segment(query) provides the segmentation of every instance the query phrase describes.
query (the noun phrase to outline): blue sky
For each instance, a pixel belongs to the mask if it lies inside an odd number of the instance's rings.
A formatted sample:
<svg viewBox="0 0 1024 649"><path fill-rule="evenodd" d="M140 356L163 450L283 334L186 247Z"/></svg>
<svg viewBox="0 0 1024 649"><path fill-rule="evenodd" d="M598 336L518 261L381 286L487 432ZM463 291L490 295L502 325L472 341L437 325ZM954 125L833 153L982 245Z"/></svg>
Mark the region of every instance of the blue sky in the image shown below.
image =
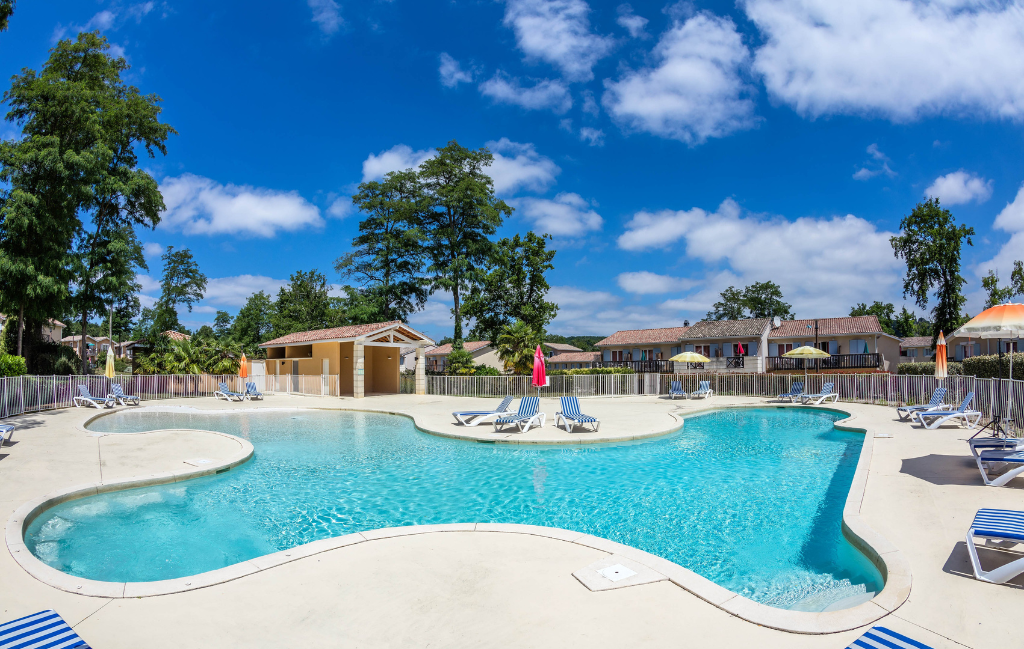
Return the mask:
<svg viewBox="0 0 1024 649"><path fill-rule="evenodd" d="M1018 2L862 0L853 5L826 0L747 0L739 3L548 0L447 2L312 0L281 2L135 2L19 2L9 31L0 35L0 72L6 79L23 67L39 68L56 39L84 28L101 30L132 65L129 81L164 98L164 118L180 133L168 142L168 156L145 162L162 187L168 210L157 230L143 232L155 279L163 246L191 247L211 283L204 303L182 319L190 327L211 321L217 308L235 312L256 289L274 293L294 270L318 268L334 283L333 261L348 250L359 219L347 200L359 182L417 162L450 139L495 151L495 189L517 209L500 233L550 232L558 253L550 280L561 311L549 331L566 334L607 334L622 328L669 326L700 319L724 287L766 280L778 281L799 318L845 315L853 303L878 299L900 303L903 268L887 243L902 217L927 194L934 195L979 233L964 259L972 314L981 307L980 277L993 267L1006 279L1014 259L1024 258L1024 9ZM437 338L452 331L446 296L436 295L411 323ZM154 279L142 277L145 296L159 292ZM0 138L17 133L5 122Z"/></svg>

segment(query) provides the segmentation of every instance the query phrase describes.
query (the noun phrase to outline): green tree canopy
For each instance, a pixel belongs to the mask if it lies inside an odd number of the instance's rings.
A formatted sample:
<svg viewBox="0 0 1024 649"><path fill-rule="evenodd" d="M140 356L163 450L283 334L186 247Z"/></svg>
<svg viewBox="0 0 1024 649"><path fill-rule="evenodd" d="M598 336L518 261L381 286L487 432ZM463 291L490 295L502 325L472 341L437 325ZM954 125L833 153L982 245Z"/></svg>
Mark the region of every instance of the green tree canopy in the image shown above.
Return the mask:
<svg viewBox="0 0 1024 649"><path fill-rule="evenodd" d="M705 319L710 320L737 320L751 318L767 318L778 317L789 320L795 318L790 305L783 301L783 295L780 287L772 281L750 284L741 291L731 286L722 291L720 300L712 305L712 309L706 314Z"/></svg>
<svg viewBox="0 0 1024 649"><path fill-rule="evenodd" d="M502 361L506 370L514 373L523 375L532 373L534 355L537 347L542 342L540 333L521 320L507 327L498 337L495 347L497 354Z"/></svg>
<svg viewBox="0 0 1024 649"><path fill-rule="evenodd" d="M0 0L0 32L5 31L9 28L9 19L13 12L16 4L15 0Z"/></svg>
<svg viewBox="0 0 1024 649"><path fill-rule="evenodd" d="M873 315L877 317L881 327L887 333L891 335L895 335L894 321L896 317L895 314L895 306L891 303L884 303L879 301L875 301L869 306L865 303L859 303L850 309L849 316L860 316Z"/></svg>
<svg viewBox="0 0 1024 649"><path fill-rule="evenodd" d="M468 150L453 140L420 166L419 175L429 201L429 208L424 214L423 227L430 262L427 269L431 289L448 291L453 295L454 337L456 346L460 346L463 339L463 321L462 304L463 296L480 278L480 268L487 262L493 244L489 238L513 209L494 196L492 180L483 170L494 161L489 149Z"/></svg>
<svg viewBox="0 0 1024 649"><path fill-rule="evenodd" d="M420 275L425 256L420 225L428 203L417 173L411 170L388 173L381 182L373 181L362 183L352 199L357 208L367 216L359 224L360 234L353 239L353 251L337 259L334 268L344 277L353 278L361 282L360 297L374 308L373 321L407 320L410 314L421 309L428 296L427 287Z"/></svg>
<svg viewBox="0 0 1024 649"><path fill-rule="evenodd" d="M962 244L972 245L971 237L976 233L972 227L956 224L953 215L941 207L938 198L929 198L916 206L910 215L903 218L900 225L901 233L890 240L896 257L904 260L907 266L903 293L904 297L912 296L919 308L927 308L930 291L934 291L936 303L932 310L933 346L940 330L949 334L961 325L962 309L966 300L962 292L966 280L960 275Z"/></svg>
<svg viewBox="0 0 1024 649"><path fill-rule="evenodd" d="M191 252L187 247L177 250L172 246L168 246L162 257L164 264L161 282L161 296L155 307L154 328L159 332L170 330L180 330L181 326L178 320L178 305L185 305L190 313L194 304L202 300L207 284L207 277L201 271Z"/></svg>
<svg viewBox="0 0 1024 649"><path fill-rule="evenodd" d="M1024 294L1024 262L1018 260L1014 262L1009 285L1004 287L1000 287L998 273L990 269L988 273L982 280L982 285L987 294L986 309L1009 301L1016 296Z"/></svg>
<svg viewBox="0 0 1024 649"><path fill-rule="evenodd" d="M217 338L219 339L225 337L230 331L233 319L230 314L222 310L218 310L215 315L213 329Z"/></svg>
<svg viewBox="0 0 1024 649"><path fill-rule="evenodd" d="M231 327L231 338L243 348L249 355L256 355L259 351L258 345L270 339L270 334L273 328L272 318L274 313L274 305L267 293L261 291L250 296L243 307L239 311Z"/></svg>
<svg viewBox="0 0 1024 649"><path fill-rule="evenodd" d="M317 270L306 271L298 271L292 274L288 285L280 288L271 318L274 338L294 332L321 329L337 326L341 323L335 301L331 298L326 277Z"/></svg>
<svg viewBox="0 0 1024 649"><path fill-rule="evenodd" d="M495 341L503 331L517 321L522 321L534 331L542 333L558 312L558 305L544 299L550 288L545 276L546 271L553 269L552 260L557 252L546 249L546 242L552 238L548 235L539 236L529 231L525 237L502 238L493 249L480 284L472 289L464 304L463 315L475 321L471 334L475 339Z"/></svg>

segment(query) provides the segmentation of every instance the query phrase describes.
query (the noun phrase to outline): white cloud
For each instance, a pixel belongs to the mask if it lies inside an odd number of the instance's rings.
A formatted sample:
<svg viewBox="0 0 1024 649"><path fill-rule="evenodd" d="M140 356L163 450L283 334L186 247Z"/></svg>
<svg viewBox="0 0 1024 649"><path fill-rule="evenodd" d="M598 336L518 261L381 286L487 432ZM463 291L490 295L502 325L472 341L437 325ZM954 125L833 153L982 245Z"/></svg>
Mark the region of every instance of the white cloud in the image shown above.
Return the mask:
<svg viewBox="0 0 1024 649"><path fill-rule="evenodd" d="M109 10L103 10L94 15L83 27L83 31L99 30L103 31L111 28L114 24L117 14Z"/></svg>
<svg viewBox="0 0 1024 649"><path fill-rule="evenodd" d="M897 175L889 166L890 159L881 151L876 143L873 143L865 149L872 159L870 162L853 174L853 178L857 180L868 180L881 174L885 174L891 178Z"/></svg>
<svg viewBox="0 0 1024 649"><path fill-rule="evenodd" d="M550 109L556 114L565 114L572 106L572 99L566 85L560 81L546 79L539 81L532 87L522 87L518 79L510 77L502 71L498 71L492 78L479 85L479 92L497 102L516 105L529 110L537 110Z"/></svg>
<svg viewBox="0 0 1024 649"><path fill-rule="evenodd" d="M355 210L350 196L340 196L332 201L332 202L325 212L330 216L335 218L342 219L348 216Z"/></svg>
<svg viewBox="0 0 1024 649"><path fill-rule="evenodd" d="M343 23L339 5L333 0L307 0L307 5L312 11L312 19L318 26L321 32L328 37L336 33Z"/></svg>
<svg viewBox="0 0 1024 649"><path fill-rule="evenodd" d="M153 242L148 242L143 245L144 256L149 257L159 257L164 254L165 248L161 244Z"/></svg>
<svg viewBox="0 0 1024 649"><path fill-rule="evenodd" d="M309 227L321 227L323 223L319 209L294 191L287 192L249 186L223 185L210 179L190 174L165 178L159 186L166 205L159 227L182 231L187 234L224 234L273 238L279 231L293 231Z"/></svg>
<svg viewBox="0 0 1024 649"><path fill-rule="evenodd" d="M789 220L742 213L738 204L727 198L714 213L698 208L682 211L638 212L626 225L626 232L617 239L620 249L636 251L684 246L686 257L706 263L705 275L712 276L721 269L731 272L744 284L771 279L780 285L786 297L803 318L841 313L857 302L869 302L892 295L900 278L903 266L893 255L889 239L895 233L879 231L874 224L852 215ZM785 260L784 264L769 261L776 258Z"/></svg>
<svg viewBox="0 0 1024 649"><path fill-rule="evenodd" d="M1004 208L996 217L993 224L993 228L1007 233L1008 237L999 237L1003 244L998 253L991 259L976 266L975 271L979 277L986 275L990 269L996 271L1005 285L1013 269L1013 262L1017 260L1024 260L1024 184L1022 184L1013 201L1006 204Z"/></svg>
<svg viewBox="0 0 1024 649"><path fill-rule="evenodd" d="M650 294L660 294L689 289L696 284L693 280L657 274L647 271L625 272L618 275L617 280L619 287L629 293L641 295Z"/></svg>
<svg viewBox="0 0 1024 649"><path fill-rule="evenodd" d="M533 230L555 236L564 236L571 237L583 235L590 231L600 230L603 224L603 218L578 194L562 192L556 195L554 199L528 197L513 201L520 215L533 223Z"/></svg>
<svg viewBox="0 0 1024 649"><path fill-rule="evenodd" d="M591 146L603 146L605 135L603 130L587 127L581 127L579 134L580 140L586 142Z"/></svg>
<svg viewBox="0 0 1024 649"><path fill-rule="evenodd" d="M155 6L155 2L149 1L128 6L122 10L117 7L100 11L92 16L84 25L71 24L67 25L57 24L50 39L55 43L66 36L69 32L73 33L98 30L102 32L117 30L128 19L134 19L136 23L140 23L143 17L152 11ZM111 55L123 57L125 53L123 47L111 44Z"/></svg>
<svg viewBox="0 0 1024 649"><path fill-rule="evenodd" d="M741 77L741 71L748 65L749 54L732 20L701 12L685 22L675 22L661 37L653 52L657 66L626 72L619 81L606 80L602 103L613 119L626 128L682 141L690 145L700 144L710 137L720 137L755 126L754 103L748 96L753 90Z"/></svg>
<svg viewBox="0 0 1024 649"><path fill-rule="evenodd" d="M600 113L600 109L592 91L588 90L584 90L581 94L584 100L582 111L587 114L597 117Z"/></svg>
<svg viewBox="0 0 1024 649"><path fill-rule="evenodd" d="M540 193L546 191L555 181L555 177L562 171L551 159L537 153L533 144L524 144L513 142L506 137L496 141L490 141L485 144L492 152L494 157L493 162L486 172L493 179L495 193L499 195L508 195L520 190L526 190Z"/></svg>
<svg viewBox="0 0 1024 649"><path fill-rule="evenodd" d="M136 274L135 280L140 286L139 300L142 307L151 308L157 301L161 290L161 286L159 281L148 275Z"/></svg>
<svg viewBox="0 0 1024 649"><path fill-rule="evenodd" d="M459 62L447 53L440 53L440 59L439 74L442 85L449 88L454 88L461 82L470 82L474 79L471 72L462 69Z"/></svg>
<svg viewBox="0 0 1024 649"><path fill-rule="evenodd" d="M975 174L960 170L938 177L925 191L926 196L939 198L942 204L953 205L967 203L971 201L982 203L991 198L993 181L983 179Z"/></svg>
<svg viewBox="0 0 1024 649"><path fill-rule="evenodd" d="M591 291L569 286L553 286L546 297L560 306L557 316L548 328L549 331L565 335L609 335L615 331L625 329L676 326L680 324L678 315L664 310L657 306L647 307L630 304L623 307L621 298L607 291Z"/></svg>
<svg viewBox="0 0 1024 649"><path fill-rule="evenodd" d="M260 291L264 291L274 298L280 288L288 284L288 280L272 278L265 276L245 274L243 275L208 279L203 301L217 306L238 308L242 307L250 296Z"/></svg>
<svg viewBox="0 0 1024 649"><path fill-rule="evenodd" d="M370 154L362 166L362 182L367 182L373 180L380 180L389 172L416 168L426 160L432 157L437 152L433 149L415 151L407 145L399 144L377 155Z"/></svg>
<svg viewBox="0 0 1024 649"><path fill-rule="evenodd" d="M592 69L596 62L609 54L614 46L614 39L609 36L601 36L591 32L588 16L591 7L583 0L508 0L503 24L514 29L519 49L525 53L528 60L538 59L551 64L560 70L563 76L570 81L588 81L594 78Z"/></svg>
<svg viewBox="0 0 1024 649"><path fill-rule="evenodd" d="M644 29L649 21L645 18L634 14L631 5L627 4L623 4L618 7L619 15L617 19L617 24L626 29L632 38L643 38L648 37Z"/></svg>
<svg viewBox="0 0 1024 649"><path fill-rule="evenodd" d="M793 106L801 115L814 116L839 113L879 115L896 120L911 120L924 115L972 113L1021 119L1024 113L1024 11L1017 1L963 0L860 0L851 3L832 0L747 0L742 4L749 18L758 26L765 43L756 53L754 68L761 74L771 95Z"/></svg>

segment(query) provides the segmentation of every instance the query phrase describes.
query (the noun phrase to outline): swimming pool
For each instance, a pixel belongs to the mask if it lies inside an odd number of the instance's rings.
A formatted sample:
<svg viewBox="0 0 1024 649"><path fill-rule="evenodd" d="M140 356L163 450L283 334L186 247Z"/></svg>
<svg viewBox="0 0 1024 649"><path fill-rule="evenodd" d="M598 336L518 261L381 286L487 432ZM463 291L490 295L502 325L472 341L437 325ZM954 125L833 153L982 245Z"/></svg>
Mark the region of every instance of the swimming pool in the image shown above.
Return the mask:
<svg viewBox="0 0 1024 649"><path fill-rule="evenodd" d="M66 573L102 581L151 581L193 575L321 539L377 528L419 524L467 522L523 523L571 529L620 542L669 559L737 593L773 607L816 610L855 605L883 588L881 574L841 533L841 517L864 435L836 430L832 423L842 416L825 410L761 408L722 410L688 417L681 432L638 442L540 447L477 443L434 436L419 431L407 417L374 413L331 411L252 411L227 414L125 411L93 420L90 430L117 433L173 428L212 429L248 439L256 449L253 459L225 473L177 483L125 490L65 502L41 513L25 531L25 544L43 562Z"/></svg>

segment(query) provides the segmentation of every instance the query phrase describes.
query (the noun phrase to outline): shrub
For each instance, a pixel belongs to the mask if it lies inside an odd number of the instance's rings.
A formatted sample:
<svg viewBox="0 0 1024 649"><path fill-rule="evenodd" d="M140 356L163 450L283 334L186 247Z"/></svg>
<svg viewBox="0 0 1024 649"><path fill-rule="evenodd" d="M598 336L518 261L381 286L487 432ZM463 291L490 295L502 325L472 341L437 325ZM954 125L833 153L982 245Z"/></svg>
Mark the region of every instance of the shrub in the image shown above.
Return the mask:
<svg viewBox="0 0 1024 649"><path fill-rule="evenodd" d="M920 363L899 363L897 370L897 374L902 375L934 375L935 369L935 362L922 362ZM947 373L951 376L955 375L970 374L970 372L966 372L960 362L947 362Z"/></svg>
<svg viewBox="0 0 1024 649"><path fill-rule="evenodd" d="M599 368L581 368L566 370L552 370L547 373L550 375L592 375L615 374L633 374L634 372L631 368L625 367L603 367Z"/></svg>
<svg viewBox="0 0 1024 649"><path fill-rule="evenodd" d="M496 368L485 365L479 364L474 366L473 371L473 376L500 376L502 373Z"/></svg>
<svg viewBox="0 0 1024 649"><path fill-rule="evenodd" d="M988 355L965 358L962 363L964 374L973 375L979 378L1009 378L1009 371L1010 359L1008 353L1001 358L997 355ZM1024 380L1024 353L1018 352L1013 355L1013 378L1017 380Z"/></svg>
<svg viewBox="0 0 1024 649"><path fill-rule="evenodd" d="M19 356L7 354L2 354L0 357L0 376L19 376L27 374L27 369L25 359Z"/></svg>
<svg viewBox="0 0 1024 649"><path fill-rule="evenodd" d="M79 356L71 347L51 342L37 344L34 362L33 373L39 375L63 375L78 374L81 370L81 361Z"/></svg>

